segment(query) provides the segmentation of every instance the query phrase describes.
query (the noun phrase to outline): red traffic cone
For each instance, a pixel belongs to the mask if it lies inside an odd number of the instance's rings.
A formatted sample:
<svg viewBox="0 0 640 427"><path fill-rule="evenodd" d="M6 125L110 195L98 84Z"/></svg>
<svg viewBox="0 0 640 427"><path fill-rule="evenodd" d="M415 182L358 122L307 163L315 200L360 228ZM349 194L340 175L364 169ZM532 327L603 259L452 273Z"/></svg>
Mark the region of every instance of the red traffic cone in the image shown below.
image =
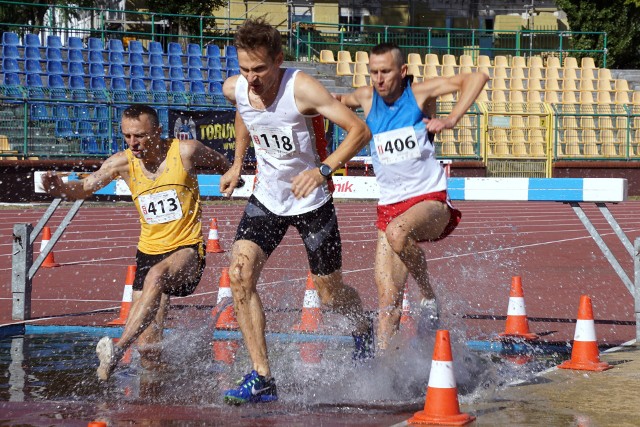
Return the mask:
<svg viewBox="0 0 640 427"><path fill-rule="evenodd" d="M40 267L45 268L51 268L58 267L61 265L55 262L54 256L54 252L55 251L51 250L44 260ZM43 230L43 234L41 242L40 250L41 254L51 239L51 231L49 226L44 226Z"/></svg>
<svg viewBox="0 0 640 427"><path fill-rule="evenodd" d="M411 308L410 303L408 297L408 285L405 285L403 294L402 311L400 321L401 328L404 332L409 334L414 335L416 331L416 324L415 320L411 314Z"/></svg>
<svg viewBox="0 0 640 427"><path fill-rule="evenodd" d="M316 332L319 328L320 324L322 320L321 305L320 299L317 291L313 283L311 274L309 271L307 279L300 323L293 327L294 330L304 332Z"/></svg>
<svg viewBox="0 0 640 427"><path fill-rule="evenodd" d="M91 421L93 422L89 422L87 427L106 427L109 425L105 422L101 421Z"/></svg>
<svg viewBox="0 0 640 427"><path fill-rule="evenodd" d="M119 316L119 318L107 323L110 325L124 325L127 319L131 308L133 293L133 285L135 278L136 269L136 265L128 265L126 273L125 284L123 294Z"/></svg>
<svg viewBox="0 0 640 427"><path fill-rule="evenodd" d="M408 420L408 424L464 425L473 421L475 417L460 411L457 393L457 387L454 375L449 330L437 330L435 338L435 344L425 402L424 410L416 412L413 417Z"/></svg>
<svg viewBox="0 0 640 427"><path fill-rule="evenodd" d="M216 323L216 329L238 329L239 327L234 311L233 305L229 305L221 312ZM232 298L232 294L230 286L230 280L228 272L228 268L223 268L219 282L219 287L217 300L217 304L220 304L224 298ZM218 315L215 307L212 312L212 316Z"/></svg>
<svg viewBox="0 0 640 427"><path fill-rule="evenodd" d="M210 224L208 239L206 247L206 253L220 253L224 252L220 245L218 233L217 219L212 217Z"/></svg>
<svg viewBox="0 0 640 427"><path fill-rule="evenodd" d="M322 360L323 352L326 346L324 342L303 342L299 344L299 353L302 361L308 364L319 364Z"/></svg>
<svg viewBox="0 0 640 427"><path fill-rule="evenodd" d="M213 346L213 356L215 361L221 362L227 365L232 365L234 362L237 350L239 347L239 342L235 340L222 340L218 341L213 341L212 348Z"/></svg>
<svg viewBox="0 0 640 427"><path fill-rule="evenodd" d="M593 371L604 371L613 367L607 363L600 361L596 338L591 298L586 295L581 295L580 302L576 325L572 350L571 359L560 364L557 368L566 369L582 370Z"/></svg>
<svg viewBox="0 0 640 427"><path fill-rule="evenodd" d="M506 325L505 332L499 334L500 337L507 338L517 338L527 340L534 340L538 338L538 335L530 332L527 318L524 298L520 276L513 276L511 286Z"/></svg>

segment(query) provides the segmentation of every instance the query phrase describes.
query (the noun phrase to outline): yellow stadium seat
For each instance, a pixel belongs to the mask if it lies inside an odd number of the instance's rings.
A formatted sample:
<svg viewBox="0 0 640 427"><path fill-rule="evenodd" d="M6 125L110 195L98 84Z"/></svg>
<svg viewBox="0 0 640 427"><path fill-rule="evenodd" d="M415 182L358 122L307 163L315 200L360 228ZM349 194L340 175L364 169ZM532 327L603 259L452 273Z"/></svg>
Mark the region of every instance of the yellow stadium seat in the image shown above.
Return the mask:
<svg viewBox="0 0 640 427"><path fill-rule="evenodd" d="M455 75L456 75L456 67L455 67L451 65L443 65L442 68L442 76L445 77L451 77Z"/></svg>
<svg viewBox="0 0 640 427"><path fill-rule="evenodd" d="M577 117L573 116L565 116L562 118L563 128L568 129L578 129L579 127L577 119Z"/></svg>
<svg viewBox="0 0 640 427"><path fill-rule="evenodd" d="M614 127L613 121L611 117L603 116L598 118L598 128L603 129L613 129Z"/></svg>
<svg viewBox="0 0 640 427"><path fill-rule="evenodd" d="M564 68L562 72L562 78L565 80L577 80L578 76L575 68Z"/></svg>
<svg viewBox="0 0 640 427"><path fill-rule="evenodd" d="M354 65L354 74L357 75L363 75L368 76L369 74L368 67L367 63L361 62L356 62Z"/></svg>
<svg viewBox="0 0 640 427"><path fill-rule="evenodd" d="M625 79L616 79L614 85L615 90L618 91L629 91L628 81Z"/></svg>
<svg viewBox="0 0 640 427"><path fill-rule="evenodd" d="M509 156L510 154L509 148L508 144L504 141L497 141L494 145L493 154L496 156Z"/></svg>
<svg viewBox="0 0 640 427"><path fill-rule="evenodd" d="M522 78L512 78L510 81L510 90L516 90L520 91L525 90L524 83L524 82Z"/></svg>
<svg viewBox="0 0 640 427"><path fill-rule="evenodd" d="M509 66L508 60L506 56L498 55L494 57L494 67L501 67L508 68Z"/></svg>
<svg viewBox="0 0 640 427"><path fill-rule="evenodd" d="M544 68L542 56L532 56L530 57L529 58L529 68Z"/></svg>
<svg viewBox="0 0 640 427"><path fill-rule="evenodd" d="M320 55L320 62L323 63L329 63L331 64L336 63L333 52L329 50L321 50Z"/></svg>
<svg viewBox="0 0 640 427"><path fill-rule="evenodd" d="M546 157L546 155L543 142L537 141L531 141L529 145L530 145L530 149L531 151L530 155L534 157Z"/></svg>
<svg viewBox="0 0 640 427"><path fill-rule="evenodd" d="M478 66L476 70L477 72L482 73L488 76L489 77L491 77L490 68L485 66Z"/></svg>
<svg viewBox="0 0 640 427"><path fill-rule="evenodd" d="M543 77L542 68L530 68L528 72L528 78L531 79L533 78L538 79L542 79Z"/></svg>
<svg viewBox="0 0 640 427"><path fill-rule="evenodd" d="M472 156L476 154L475 151L475 146L472 142L468 141L462 141L460 144L460 155L465 156Z"/></svg>
<svg viewBox="0 0 640 427"><path fill-rule="evenodd" d="M546 67L547 69L554 68L561 68L561 66L559 58L557 57L550 56L549 58L548 56L546 63Z"/></svg>
<svg viewBox="0 0 640 427"><path fill-rule="evenodd" d="M548 91L559 91L560 89L559 84L559 80L557 79L547 79L545 83L545 90Z"/></svg>
<svg viewBox="0 0 640 427"><path fill-rule="evenodd" d="M574 68L572 69L578 68L577 58L568 56L564 58L563 64L563 68L567 69L568 68Z"/></svg>
<svg viewBox="0 0 640 427"><path fill-rule="evenodd" d="M589 79L591 80L596 79L596 76L594 72L594 69L590 69L586 68L588 69L581 69L580 72L580 79L583 80Z"/></svg>
<svg viewBox="0 0 640 427"><path fill-rule="evenodd" d="M577 85L578 80L572 79L565 79L567 80L563 80L563 91L576 91L578 90Z"/></svg>
<svg viewBox="0 0 640 427"><path fill-rule="evenodd" d="M418 78L421 82L423 77L421 66L417 64L408 64L407 67L407 75L408 75L414 76L414 80L415 82Z"/></svg>
<svg viewBox="0 0 640 427"><path fill-rule="evenodd" d="M597 90L600 91L611 91L611 80L607 79L598 79L597 84Z"/></svg>
<svg viewBox="0 0 640 427"><path fill-rule="evenodd" d="M540 79L535 79L529 78L528 81L527 89L530 90L541 91L543 90L542 86L541 81Z"/></svg>
<svg viewBox="0 0 640 427"><path fill-rule="evenodd" d="M573 129L569 129L564 132L564 142L565 146L564 149L564 153L569 156L579 156L581 155L577 130Z"/></svg>
<svg viewBox="0 0 640 427"><path fill-rule="evenodd" d="M492 86L491 89L494 90L505 90L507 89L506 82L504 78L495 78L490 81Z"/></svg>
<svg viewBox="0 0 640 427"><path fill-rule="evenodd" d="M524 69L522 68L512 68L511 70L510 77L513 78L519 78L523 79L526 78L526 77L524 73Z"/></svg>
<svg viewBox="0 0 640 427"><path fill-rule="evenodd" d="M590 68L591 69L597 68L595 65L595 63L594 58L590 57L583 57L581 60L581 68L584 69Z"/></svg>
<svg viewBox="0 0 640 427"><path fill-rule="evenodd" d="M562 103L565 104L576 104L577 102L575 92L571 91L563 91L562 94Z"/></svg>
<svg viewBox="0 0 640 427"><path fill-rule="evenodd" d="M594 91L594 89L593 80L587 79L589 80L579 80L579 87L581 91Z"/></svg>
<svg viewBox="0 0 640 427"><path fill-rule="evenodd" d="M460 67L474 67L475 65L473 61L473 57L470 55L461 55L460 58Z"/></svg>
<svg viewBox="0 0 640 427"><path fill-rule="evenodd" d="M547 68L545 72L545 77L547 80L552 79L556 79L556 80L560 79L559 68Z"/></svg>
<svg viewBox="0 0 640 427"><path fill-rule="evenodd" d="M596 128L595 121L593 117L582 117L580 120L580 126L585 129L594 129Z"/></svg>
<svg viewBox="0 0 640 427"><path fill-rule="evenodd" d="M601 105L608 105L613 103L611 97L610 92L602 91L601 91L597 93L597 103Z"/></svg>
<svg viewBox="0 0 640 427"><path fill-rule="evenodd" d="M491 76L495 79L497 78L501 78L503 79L508 78L507 68L505 67L494 67L493 74L493 76Z"/></svg>
<svg viewBox="0 0 640 427"><path fill-rule="evenodd" d="M522 91L518 90L511 90L510 93L509 97L509 101L513 103L524 103L524 95Z"/></svg>
<svg viewBox="0 0 640 427"><path fill-rule="evenodd" d="M504 90L494 89L492 91L491 102L496 103L506 103L506 96Z"/></svg>
<svg viewBox="0 0 640 427"><path fill-rule="evenodd" d="M458 74L466 74L471 73L474 71L472 67L468 66L460 66L459 69Z"/></svg>
<svg viewBox="0 0 640 427"><path fill-rule="evenodd" d="M526 68L527 66L526 62L526 58L521 56L513 56L511 62L511 68Z"/></svg>
<svg viewBox="0 0 640 427"><path fill-rule="evenodd" d="M445 156L457 156L458 154L456 148L455 143L451 141L443 141L442 146L442 155Z"/></svg>
<svg viewBox="0 0 640 427"><path fill-rule="evenodd" d="M486 89L483 89L480 93L476 99L476 102L487 102L489 101L488 94Z"/></svg>
<svg viewBox="0 0 640 427"><path fill-rule="evenodd" d="M634 91L632 97L632 104L635 105L640 105L640 91Z"/></svg>
<svg viewBox="0 0 640 427"><path fill-rule="evenodd" d="M542 128L541 120L540 116L536 115L532 115L528 117L529 127L532 129Z"/></svg>
<svg viewBox="0 0 640 427"><path fill-rule="evenodd" d="M512 150L513 155L519 157L524 157L528 156L527 147L525 143L521 141L519 141L513 143Z"/></svg>
<svg viewBox="0 0 640 427"><path fill-rule="evenodd" d="M593 97L593 93L589 91L585 91L587 92L580 92L580 103L583 104L595 104L594 98Z"/></svg>
<svg viewBox="0 0 640 427"><path fill-rule="evenodd" d="M480 55L478 56L477 65L479 67L490 67L492 66L491 61L489 56L485 55Z"/></svg>
<svg viewBox="0 0 640 427"><path fill-rule="evenodd" d="M597 140L596 131L593 129L584 129L582 132L582 139L584 142L584 156L599 156L600 154L599 149L597 144Z"/></svg>
<svg viewBox="0 0 640 427"><path fill-rule="evenodd" d="M366 75L360 74L354 74L353 77L352 83L352 87L357 88L365 86L368 86L368 83Z"/></svg>
<svg viewBox="0 0 640 427"><path fill-rule="evenodd" d="M338 62L337 64L336 71L336 75L339 76L349 76L353 75L353 72L351 68L351 64L347 62Z"/></svg>
<svg viewBox="0 0 640 427"><path fill-rule="evenodd" d="M554 91L546 91L544 97L544 101L548 103L559 103L559 101L558 92Z"/></svg>
<svg viewBox="0 0 640 427"><path fill-rule="evenodd" d="M426 78L428 78L439 77L438 66L434 65L425 65L424 67L423 76Z"/></svg>
<svg viewBox="0 0 640 427"><path fill-rule="evenodd" d="M527 125L526 121L524 116L518 115L512 115L511 118L511 127L515 129L521 128L525 128Z"/></svg>
<svg viewBox="0 0 640 427"><path fill-rule="evenodd" d="M607 68L602 68L598 70L598 79L612 80L613 79L612 77L611 70Z"/></svg>
<svg viewBox="0 0 640 427"><path fill-rule="evenodd" d="M354 63L351 56L351 53L348 51L347 51L342 50L338 51L337 61L340 62Z"/></svg>
<svg viewBox="0 0 640 427"><path fill-rule="evenodd" d="M442 65L445 66L450 66L457 67L456 57L453 55L449 54L445 54L442 58Z"/></svg>
<svg viewBox="0 0 640 427"><path fill-rule="evenodd" d="M422 58L421 54L417 53L409 53L408 56L407 60L407 64L413 64L421 66L423 66Z"/></svg>
<svg viewBox="0 0 640 427"><path fill-rule="evenodd" d="M432 54L430 53L425 55L425 65L432 65L439 66L440 64L439 59L437 54Z"/></svg>
<svg viewBox="0 0 640 427"><path fill-rule="evenodd" d="M532 103L538 103L543 102L542 92L537 90L529 90L527 96L527 102Z"/></svg>
<svg viewBox="0 0 640 427"><path fill-rule="evenodd" d="M628 92L624 91L616 91L615 94L615 104L629 104L630 100Z"/></svg>
<svg viewBox="0 0 640 427"><path fill-rule="evenodd" d="M358 63L363 63L368 64L369 62L369 57L368 52L364 51L356 51L355 56L355 62Z"/></svg>

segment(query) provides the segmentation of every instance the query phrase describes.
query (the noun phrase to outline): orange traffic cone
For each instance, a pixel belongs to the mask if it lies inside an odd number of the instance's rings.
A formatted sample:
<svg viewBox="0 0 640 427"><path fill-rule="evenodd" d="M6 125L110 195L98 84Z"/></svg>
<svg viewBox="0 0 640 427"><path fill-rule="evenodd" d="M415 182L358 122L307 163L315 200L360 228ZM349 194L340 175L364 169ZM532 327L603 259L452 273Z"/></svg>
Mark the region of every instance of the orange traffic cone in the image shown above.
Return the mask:
<svg viewBox="0 0 640 427"><path fill-rule="evenodd" d="M435 338L435 344L424 408L424 410L416 412L413 417L408 420L408 424L464 425L472 421L476 418L460 411L457 394L457 387L454 375L449 330L437 330Z"/></svg>
<svg viewBox="0 0 640 427"><path fill-rule="evenodd" d="M209 253L220 253L224 252L220 245L218 233L217 219L212 217L210 224L206 252Z"/></svg>
<svg viewBox="0 0 640 427"><path fill-rule="evenodd" d="M410 335L414 335L416 331L416 324L415 320L411 314L411 308L410 303L408 297L408 287L406 284L403 294L402 311L400 319L400 323L402 330Z"/></svg>
<svg viewBox="0 0 640 427"><path fill-rule="evenodd" d="M131 308L133 293L133 285L135 277L136 269L136 265L128 265L127 268L125 282L119 317L119 318L107 323L110 325L124 325L127 319Z"/></svg>
<svg viewBox="0 0 640 427"><path fill-rule="evenodd" d="M586 295L581 295L580 302L576 325L572 350L571 359L560 364L557 368L594 371L604 371L613 367L605 362L601 362L599 358L599 351L597 346L591 298Z"/></svg>
<svg viewBox="0 0 640 427"><path fill-rule="evenodd" d="M229 305L221 312L216 323L216 329L238 329L239 327L234 311L233 305ZM230 286L230 280L228 272L228 268L223 268L219 282L219 287L217 300L217 304L220 304L224 298L232 298L232 294ZM212 312L212 316L216 316L218 311L214 308Z"/></svg>
<svg viewBox="0 0 640 427"><path fill-rule="evenodd" d="M326 344L322 342L303 342L299 344L299 353L302 361L308 364L319 364L322 360L323 352L326 346Z"/></svg>
<svg viewBox="0 0 640 427"><path fill-rule="evenodd" d="M524 298L520 276L513 276L511 286L506 325L505 332L499 334L500 337L507 338L517 338L527 340L534 340L538 338L538 335L530 332L527 319Z"/></svg>
<svg viewBox="0 0 640 427"><path fill-rule="evenodd" d="M91 421L93 422L89 422L87 427L106 427L109 425L105 422L99 421Z"/></svg>
<svg viewBox="0 0 640 427"><path fill-rule="evenodd" d="M318 329L322 320L321 305L320 299L317 291L315 288L310 272L309 271L307 279L300 323L293 327L294 330L304 332L316 332Z"/></svg>
<svg viewBox="0 0 640 427"><path fill-rule="evenodd" d="M41 267L46 268L51 268L58 267L61 265L55 262L53 250L52 249L42 262ZM42 239L41 241L40 252L42 252L47 245L51 239L51 231L49 226L44 226Z"/></svg>
<svg viewBox="0 0 640 427"><path fill-rule="evenodd" d="M237 350L239 347L239 342L235 340L219 340L213 341L213 356L215 361L221 362L227 365L232 365L234 362Z"/></svg>

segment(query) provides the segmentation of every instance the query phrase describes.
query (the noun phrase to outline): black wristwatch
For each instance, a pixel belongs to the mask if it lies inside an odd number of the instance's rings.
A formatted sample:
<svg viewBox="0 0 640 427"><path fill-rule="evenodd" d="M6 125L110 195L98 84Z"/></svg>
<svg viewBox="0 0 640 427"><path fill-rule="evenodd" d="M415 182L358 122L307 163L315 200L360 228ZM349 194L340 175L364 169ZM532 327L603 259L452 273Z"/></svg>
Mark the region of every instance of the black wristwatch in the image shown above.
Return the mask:
<svg viewBox="0 0 640 427"><path fill-rule="evenodd" d="M332 174L333 172L331 167L323 163L321 163L319 167L320 174L324 177L328 179Z"/></svg>

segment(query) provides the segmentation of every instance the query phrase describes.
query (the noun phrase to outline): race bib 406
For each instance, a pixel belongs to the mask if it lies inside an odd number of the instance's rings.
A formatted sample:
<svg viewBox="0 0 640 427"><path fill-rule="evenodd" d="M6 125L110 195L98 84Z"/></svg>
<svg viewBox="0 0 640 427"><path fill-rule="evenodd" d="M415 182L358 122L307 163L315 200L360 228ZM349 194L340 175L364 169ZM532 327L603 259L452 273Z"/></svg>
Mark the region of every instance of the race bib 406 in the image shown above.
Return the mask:
<svg viewBox="0 0 640 427"><path fill-rule="evenodd" d="M406 127L380 133L374 135L374 142L379 159L382 164L391 164L406 160L420 157L420 150L417 141L415 130L412 126Z"/></svg>

